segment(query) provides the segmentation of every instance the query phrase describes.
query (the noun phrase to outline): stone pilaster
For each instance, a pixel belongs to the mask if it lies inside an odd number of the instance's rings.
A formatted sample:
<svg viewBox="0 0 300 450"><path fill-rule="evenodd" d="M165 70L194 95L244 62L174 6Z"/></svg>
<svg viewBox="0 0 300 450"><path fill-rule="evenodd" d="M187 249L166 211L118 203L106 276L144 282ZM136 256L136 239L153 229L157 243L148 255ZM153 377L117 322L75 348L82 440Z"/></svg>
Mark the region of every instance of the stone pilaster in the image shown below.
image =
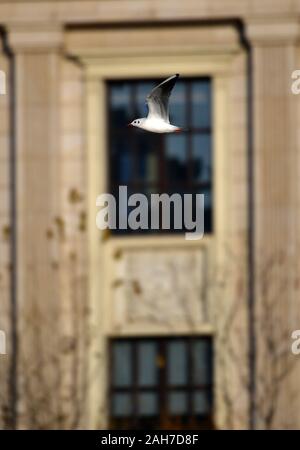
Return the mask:
<svg viewBox="0 0 300 450"><path fill-rule="evenodd" d="M15 86L15 122L16 156L15 175L16 183L17 293L19 336L18 380L19 388L19 427L28 425L22 418L36 418L36 426L31 422L31 427L51 427L51 419L59 414L59 396L50 394L59 387L59 362L57 357L59 329L60 277L57 268L59 248L54 236L62 236L63 226L59 218L60 202L59 151L59 97L60 63L62 40L62 29L57 25L47 24L33 25L27 24L10 26L8 30L9 44L14 54ZM46 404L45 423L41 412Z"/></svg>
<svg viewBox="0 0 300 450"><path fill-rule="evenodd" d="M9 60L3 49L3 40L0 44L0 113L0 330L6 334L6 355L0 355L0 410L5 411L5 405L10 403L10 373L11 361L10 357L11 351L11 341L10 343L11 329L10 317L11 311L11 303L10 299L11 291L11 249L10 192L10 113L9 109L11 100L10 95L10 67ZM8 419L5 414L1 414L0 421L0 428L4 428Z"/></svg>
<svg viewBox="0 0 300 450"><path fill-rule="evenodd" d="M300 405L300 398L295 398L292 393L295 389L292 379L293 356L290 351L290 337L292 329L297 326L296 314L299 309L299 295L296 291L296 269L299 240L297 236L297 225L299 221L299 192L297 186L299 178L299 144L297 140L297 105L300 101L291 92L291 73L300 65L297 56L297 45L299 37L299 25L296 20L287 18L277 22L273 20L252 20L247 23L247 34L252 46L253 106L254 193L255 264L256 332L256 377L257 427L298 427L299 423L291 422L297 418L296 409L287 416L279 413ZM288 374L283 376L285 369Z"/></svg>

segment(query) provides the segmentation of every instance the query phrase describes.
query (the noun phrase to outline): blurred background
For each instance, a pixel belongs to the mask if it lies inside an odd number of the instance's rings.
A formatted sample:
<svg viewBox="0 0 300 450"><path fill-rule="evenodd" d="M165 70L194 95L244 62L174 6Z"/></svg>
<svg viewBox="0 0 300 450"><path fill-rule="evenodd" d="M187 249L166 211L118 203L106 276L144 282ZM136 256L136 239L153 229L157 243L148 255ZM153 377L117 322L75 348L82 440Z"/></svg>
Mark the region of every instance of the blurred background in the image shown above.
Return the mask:
<svg viewBox="0 0 300 450"><path fill-rule="evenodd" d="M292 72L300 67L299 27L300 1L268 0L82 0L0 0L1 53L0 68L6 75L6 94L0 96L0 329L6 333L6 355L0 355L0 427L6 429L253 429L300 428L299 356L292 353L292 332L300 328L299 280L299 113L300 99L291 92ZM117 194L120 185L128 186L128 193L205 194L204 239L188 241L180 230L98 230L96 226L96 196L106 192ZM170 99L171 122L187 130L177 135L157 135L126 127L129 122L147 114L145 98L155 84L175 73L181 74Z"/></svg>

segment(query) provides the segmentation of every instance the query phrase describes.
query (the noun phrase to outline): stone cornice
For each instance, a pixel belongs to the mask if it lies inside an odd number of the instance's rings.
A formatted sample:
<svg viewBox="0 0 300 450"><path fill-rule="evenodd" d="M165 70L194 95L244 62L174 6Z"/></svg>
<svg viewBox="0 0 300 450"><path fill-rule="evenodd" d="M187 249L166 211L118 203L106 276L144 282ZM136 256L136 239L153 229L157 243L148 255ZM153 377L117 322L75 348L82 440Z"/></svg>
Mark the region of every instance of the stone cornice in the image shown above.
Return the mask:
<svg viewBox="0 0 300 450"><path fill-rule="evenodd" d="M195 27L183 26L156 28L155 27L122 29L109 28L93 30L70 30L66 33L65 40L65 50L70 55L83 58L98 58L141 56L152 56L154 51L156 55L196 54L229 54L239 52L241 47L238 32L232 26L229 25L220 27L200 26Z"/></svg>
<svg viewBox="0 0 300 450"><path fill-rule="evenodd" d="M139 22L144 21L159 22L163 20L169 21L196 20L239 18L244 20L251 16L255 15L267 17L272 15L280 18L286 15L300 15L300 0L290 2L283 0L232 0L228 2L224 0L187 0L183 1L167 0L101 0L69 1L25 1L19 2L6 1L0 4L0 20L2 25L7 25L12 22L17 23L36 22L52 20L65 24L92 23L102 23L113 22L117 23L128 22Z"/></svg>
<svg viewBox="0 0 300 450"><path fill-rule="evenodd" d="M76 29L76 24L123 24L144 22L155 23L169 22L184 23L199 21L212 20L240 19L245 23L247 36L252 44L271 45L279 43L292 43L298 41L299 37L300 0L287 4L283 1L265 0L262 4L256 0L231 0L229 4L222 0L186 0L186 2L171 0L112 0L86 0L85 2L73 1L57 1L10 3L0 3L0 23L8 29L10 46L16 51L39 51L46 48L59 48L63 43L63 30L68 26L73 25Z"/></svg>
<svg viewBox="0 0 300 450"><path fill-rule="evenodd" d="M251 43L255 45L272 45L293 44L300 40L300 24L297 18L286 17L281 19L269 18L252 18L246 21L246 34Z"/></svg>
<svg viewBox="0 0 300 450"><path fill-rule="evenodd" d="M63 28L60 24L50 23L38 23L40 24L33 23L19 24L11 24L7 27L9 43L10 47L16 52L20 51L24 52L28 51L31 52L47 50L48 51L52 49L55 50L62 48L63 42Z"/></svg>

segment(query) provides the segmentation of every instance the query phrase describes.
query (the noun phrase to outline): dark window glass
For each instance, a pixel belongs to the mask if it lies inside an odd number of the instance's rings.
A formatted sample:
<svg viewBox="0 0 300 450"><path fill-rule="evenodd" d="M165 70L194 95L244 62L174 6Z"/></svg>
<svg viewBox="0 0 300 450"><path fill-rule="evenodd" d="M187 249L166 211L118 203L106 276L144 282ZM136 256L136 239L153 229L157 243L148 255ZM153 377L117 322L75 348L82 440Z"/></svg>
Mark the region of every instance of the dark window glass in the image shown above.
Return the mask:
<svg viewBox="0 0 300 450"><path fill-rule="evenodd" d="M173 415L186 415L188 411L188 396L187 392L184 392L170 391L168 397L168 409L170 414Z"/></svg>
<svg viewBox="0 0 300 450"><path fill-rule="evenodd" d="M211 128L211 85L209 80L198 80L191 82L191 93L192 115L192 126L195 128Z"/></svg>
<svg viewBox="0 0 300 450"><path fill-rule="evenodd" d="M125 342L119 341L113 348L113 359L114 363L113 372L113 382L116 387L124 387L129 386L133 383L132 374L132 367L130 363L132 350L130 343L123 341Z"/></svg>
<svg viewBox="0 0 300 450"><path fill-rule="evenodd" d="M212 197L213 182L212 159L212 105L211 80L207 78L181 78L174 87L170 100L170 121L186 130L179 134L154 134L135 128L127 128L127 124L140 117L146 117L148 112L145 99L149 92L161 80L141 80L111 81L107 82L108 102L108 113L110 184L110 191L117 194L119 185L126 185L131 193L139 192L144 193L178 193L182 195L186 193L205 193L205 207L204 228L205 234L213 231L213 213ZM187 230L163 230L160 226L159 230L130 230L113 230L113 233L170 232L181 232Z"/></svg>
<svg viewBox="0 0 300 450"><path fill-rule="evenodd" d="M116 417L130 417L132 413L132 403L130 394L126 393L117 393L113 395L112 404L112 412L115 418Z"/></svg>
<svg viewBox="0 0 300 450"><path fill-rule="evenodd" d="M137 343L137 349L138 353L137 357L138 361L138 382L139 386L156 386L158 379L158 368L156 364L157 350L156 341L147 340Z"/></svg>
<svg viewBox="0 0 300 450"><path fill-rule="evenodd" d="M168 342L167 347L167 375L168 381L170 385L176 385L181 386L187 384L187 371L188 367L187 360L188 355L187 348L187 343L183 340L177 340Z"/></svg>

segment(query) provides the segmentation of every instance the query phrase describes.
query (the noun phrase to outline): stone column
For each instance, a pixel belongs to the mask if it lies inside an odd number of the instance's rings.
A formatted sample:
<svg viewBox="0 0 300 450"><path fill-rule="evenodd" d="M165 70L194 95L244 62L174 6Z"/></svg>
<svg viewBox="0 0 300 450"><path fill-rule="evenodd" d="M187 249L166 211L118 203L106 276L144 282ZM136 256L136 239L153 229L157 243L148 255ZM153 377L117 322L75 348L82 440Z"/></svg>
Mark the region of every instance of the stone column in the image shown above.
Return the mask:
<svg viewBox="0 0 300 450"><path fill-rule="evenodd" d="M297 47L299 36L299 25L296 18L281 18L280 21L270 20L252 20L247 23L247 33L252 47L253 103L253 114L254 188L255 278L256 376L256 424L257 428L278 427L296 427L300 425L295 422L300 402L293 394L296 387L293 383L294 361L290 348L291 342L290 337L292 330L297 324L296 315L299 308L299 294L296 281L297 250L299 252L299 234L296 227L299 222L299 190L297 186L299 178L299 142L297 142L297 110L300 100L291 93L291 73L299 67ZM287 416L286 411L292 411Z"/></svg>
<svg viewBox="0 0 300 450"><path fill-rule="evenodd" d="M3 38L0 44L0 146L0 333L5 332L6 338L6 355L0 354L0 407L1 411L5 411L5 405L9 404L11 395L10 389L11 383L10 369L11 365L11 344L10 340L11 332L10 320L11 308L11 243L10 238L11 234L10 219L10 144L9 140L10 130L10 104L11 100L10 95L10 66L9 59L4 51ZM3 429L11 417L1 414L0 421L0 428Z"/></svg>
<svg viewBox="0 0 300 450"><path fill-rule="evenodd" d="M26 427L29 417L31 427L44 427L51 428L51 420L59 414L59 397L56 393L60 382L59 362L57 358L57 350L59 331L60 279L57 269L58 249L57 241L51 239L54 233L63 233L62 224L59 220L60 198L59 161L60 156L59 137L59 96L60 62L63 32L60 26L46 23L8 26L9 44L15 57L15 118L16 160L15 165L16 183L17 295L19 349L18 361L19 427Z"/></svg>

